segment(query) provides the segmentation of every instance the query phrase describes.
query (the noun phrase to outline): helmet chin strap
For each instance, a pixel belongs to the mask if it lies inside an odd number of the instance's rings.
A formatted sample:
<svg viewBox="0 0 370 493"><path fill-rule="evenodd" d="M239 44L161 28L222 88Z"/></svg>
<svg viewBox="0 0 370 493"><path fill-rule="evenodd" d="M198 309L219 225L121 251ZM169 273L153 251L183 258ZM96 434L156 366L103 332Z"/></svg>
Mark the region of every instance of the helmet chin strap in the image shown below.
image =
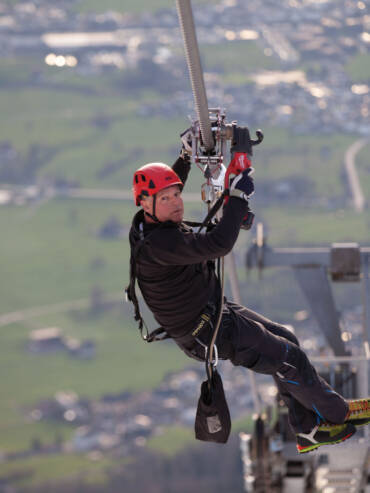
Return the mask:
<svg viewBox="0 0 370 493"><path fill-rule="evenodd" d="M160 222L156 215L155 216L156 202L156 194L154 194L153 197L153 203L152 214L148 213L149 212L144 211L144 214L148 216L150 218L155 222L158 223Z"/></svg>

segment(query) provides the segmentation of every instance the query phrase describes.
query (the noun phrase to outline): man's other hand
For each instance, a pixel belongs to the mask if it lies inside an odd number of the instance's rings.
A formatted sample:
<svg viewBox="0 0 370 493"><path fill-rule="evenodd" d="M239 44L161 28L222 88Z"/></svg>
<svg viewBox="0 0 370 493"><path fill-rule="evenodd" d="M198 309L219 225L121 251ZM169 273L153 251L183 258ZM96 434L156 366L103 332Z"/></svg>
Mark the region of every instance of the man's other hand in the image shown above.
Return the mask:
<svg viewBox="0 0 370 493"><path fill-rule="evenodd" d="M190 127L180 134L181 139L183 148L183 150L191 156L192 152L192 145L193 133L191 127Z"/></svg>
<svg viewBox="0 0 370 493"><path fill-rule="evenodd" d="M249 168L244 171L235 177L232 182L230 188L230 196L237 196L243 199L247 200L254 192L254 180L250 175L254 172L253 168Z"/></svg>

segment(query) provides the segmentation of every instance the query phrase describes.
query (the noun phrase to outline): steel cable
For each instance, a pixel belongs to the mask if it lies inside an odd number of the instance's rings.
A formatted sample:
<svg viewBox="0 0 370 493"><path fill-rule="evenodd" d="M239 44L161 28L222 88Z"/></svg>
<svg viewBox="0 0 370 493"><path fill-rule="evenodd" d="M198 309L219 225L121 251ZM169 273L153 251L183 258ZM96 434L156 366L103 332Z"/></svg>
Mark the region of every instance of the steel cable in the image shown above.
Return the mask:
<svg viewBox="0 0 370 493"><path fill-rule="evenodd" d="M200 127L201 135L206 151L211 152L214 147L214 142L208 108L208 103L201 64L200 57L191 4L191 0L176 0L179 22L183 37L185 52L194 99L195 105Z"/></svg>

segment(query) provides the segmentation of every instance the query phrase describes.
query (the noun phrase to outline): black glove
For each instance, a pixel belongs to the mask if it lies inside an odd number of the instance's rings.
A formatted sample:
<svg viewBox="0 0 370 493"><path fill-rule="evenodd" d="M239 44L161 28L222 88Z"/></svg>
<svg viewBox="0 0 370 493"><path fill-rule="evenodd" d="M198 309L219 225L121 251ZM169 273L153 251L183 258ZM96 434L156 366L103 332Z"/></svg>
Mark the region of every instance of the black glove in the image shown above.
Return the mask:
<svg viewBox="0 0 370 493"><path fill-rule="evenodd" d="M248 168L234 178L230 186L229 195L238 197L247 201L254 192L254 181L250 174L254 172L253 168Z"/></svg>
<svg viewBox="0 0 370 493"><path fill-rule="evenodd" d="M250 136L249 129L246 127L241 127L233 126L233 134L231 150L232 153L237 152L244 152L248 154L248 155L252 155L252 142Z"/></svg>

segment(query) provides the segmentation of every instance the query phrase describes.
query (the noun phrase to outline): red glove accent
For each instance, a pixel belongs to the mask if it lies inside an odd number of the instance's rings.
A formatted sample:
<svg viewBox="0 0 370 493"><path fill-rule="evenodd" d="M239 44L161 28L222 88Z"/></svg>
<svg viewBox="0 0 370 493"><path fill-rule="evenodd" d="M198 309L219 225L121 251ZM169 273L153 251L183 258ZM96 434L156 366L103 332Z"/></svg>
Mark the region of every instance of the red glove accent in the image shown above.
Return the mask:
<svg viewBox="0 0 370 493"><path fill-rule="evenodd" d="M252 165L251 161L246 153L236 152L233 157L227 169L225 176L225 181L224 183L225 189L229 188L229 183L230 175L238 175L245 170L253 166Z"/></svg>
<svg viewBox="0 0 370 493"><path fill-rule="evenodd" d="M248 156L248 154L244 152L235 152L225 174L224 185L224 190L229 189L230 183L230 175L234 175L236 176L248 168L252 167L252 163ZM225 205L228 201L228 196L226 196L224 201Z"/></svg>

